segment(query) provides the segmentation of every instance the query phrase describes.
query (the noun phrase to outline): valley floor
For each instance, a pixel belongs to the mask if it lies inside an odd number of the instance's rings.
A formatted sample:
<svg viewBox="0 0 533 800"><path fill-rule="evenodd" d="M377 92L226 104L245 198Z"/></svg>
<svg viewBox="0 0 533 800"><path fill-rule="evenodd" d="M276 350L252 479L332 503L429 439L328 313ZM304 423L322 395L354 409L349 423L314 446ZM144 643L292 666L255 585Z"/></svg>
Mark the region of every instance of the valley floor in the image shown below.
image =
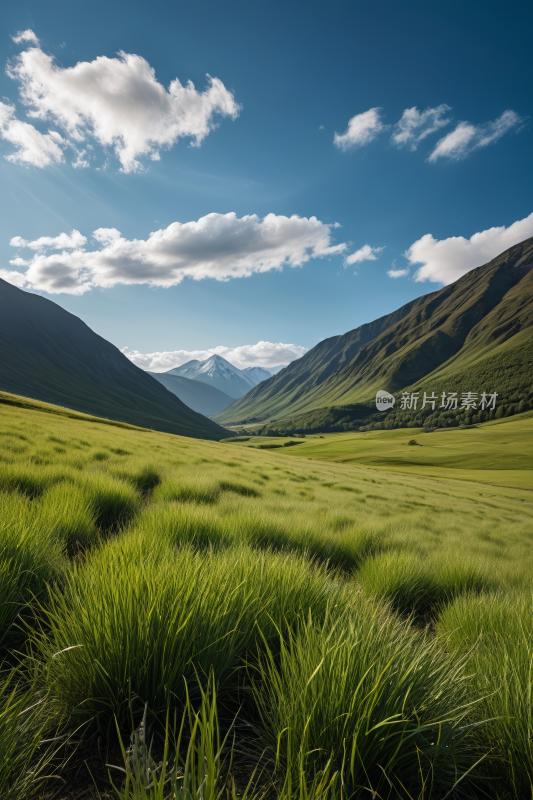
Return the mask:
<svg viewBox="0 0 533 800"><path fill-rule="evenodd" d="M519 416L463 428L439 429L431 432L414 428L385 431L312 434L301 440L285 437L253 437L239 444L249 446L281 445L289 441L298 441L298 446L276 450L285 455L335 462L418 475L485 483L495 486L506 486L533 491L533 413L528 412ZM409 446L409 442L414 440L417 444Z"/></svg>

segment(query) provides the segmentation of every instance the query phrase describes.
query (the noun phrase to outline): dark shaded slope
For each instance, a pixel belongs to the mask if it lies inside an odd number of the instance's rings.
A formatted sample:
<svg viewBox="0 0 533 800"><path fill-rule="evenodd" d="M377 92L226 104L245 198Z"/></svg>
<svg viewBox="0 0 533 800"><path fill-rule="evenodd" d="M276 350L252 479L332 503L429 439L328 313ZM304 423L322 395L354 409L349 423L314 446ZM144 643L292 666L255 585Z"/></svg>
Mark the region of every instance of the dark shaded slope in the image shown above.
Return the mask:
<svg viewBox="0 0 533 800"><path fill-rule="evenodd" d="M212 421L193 411L146 373L131 363L117 348L95 333L78 318L47 299L23 291L0 279L0 390L71 408L82 412L181 435L209 439L222 439L227 433Z"/></svg>
<svg viewBox="0 0 533 800"><path fill-rule="evenodd" d="M217 414L235 402L235 398L231 397L212 386L203 382L168 373L159 373L147 372L154 378L190 408L208 417Z"/></svg>
<svg viewBox="0 0 533 800"><path fill-rule="evenodd" d="M301 359L258 387L217 417L217 421L229 424L255 418L259 421L293 417L317 408L369 402L378 388L394 392L417 383L423 378L444 370L450 374L469 362L490 356L490 351L531 325L533 316L533 238L504 252L486 265L473 270L451 285L413 301L392 314L338 337L321 342Z"/></svg>

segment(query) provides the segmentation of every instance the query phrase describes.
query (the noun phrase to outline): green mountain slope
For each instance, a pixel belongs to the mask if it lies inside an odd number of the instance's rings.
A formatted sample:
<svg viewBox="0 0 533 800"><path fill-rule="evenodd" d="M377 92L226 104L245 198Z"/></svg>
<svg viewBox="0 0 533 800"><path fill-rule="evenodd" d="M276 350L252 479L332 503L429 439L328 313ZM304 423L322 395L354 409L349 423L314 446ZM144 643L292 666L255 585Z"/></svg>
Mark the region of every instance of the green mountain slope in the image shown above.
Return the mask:
<svg viewBox="0 0 533 800"><path fill-rule="evenodd" d="M220 426L189 408L153 378L130 362L117 348L95 333L78 318L47 299L23 291L0 279L0 390L63 406L89 414L190 437L219 440L228 434Z"/></svg>
<svg viewBox="0 0 533 800"><path fill-rule="evenodd" d="M214 418L223 424L241 424L300 418L320 409L361 404L361 415L371 414L371 404L378 388L395 392L415 386L423 379L424 385L451 380L454 374L463 372L491 356L500 347L524 331L533 332L533 237L507 250L486 265L473 270L451 285L413 301L393 313L338 337L325 340L271 379L261 384Z"/></svg>

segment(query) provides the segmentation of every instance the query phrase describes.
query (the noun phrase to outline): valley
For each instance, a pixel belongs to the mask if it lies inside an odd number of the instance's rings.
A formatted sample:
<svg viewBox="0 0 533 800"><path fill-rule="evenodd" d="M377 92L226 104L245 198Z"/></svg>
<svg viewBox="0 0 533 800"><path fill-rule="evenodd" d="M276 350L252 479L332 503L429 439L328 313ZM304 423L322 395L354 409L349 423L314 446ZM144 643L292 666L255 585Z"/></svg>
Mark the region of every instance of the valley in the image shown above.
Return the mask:
<svg viewBox="0 0 533 800"><path fill-rule="evenodd" d="M0 141L0 800L533 800L533 275L531 3L270 2L22 2L2 3Z"/></svg>
<svg viewBox="0 0 533 800"><path fill-rule="evenodd" d="M456 282L368 325L321 343L274 374L258 367L240 369L218 355L149 374L59 305L0 281L0 717L0 794L8 800L134 800L219 799L340 800L371 797L527 798L533 774L530 722L533 547L533 362L530 282L531 238ZM393 393L381 412L374 401L376 385Z"/></svg>

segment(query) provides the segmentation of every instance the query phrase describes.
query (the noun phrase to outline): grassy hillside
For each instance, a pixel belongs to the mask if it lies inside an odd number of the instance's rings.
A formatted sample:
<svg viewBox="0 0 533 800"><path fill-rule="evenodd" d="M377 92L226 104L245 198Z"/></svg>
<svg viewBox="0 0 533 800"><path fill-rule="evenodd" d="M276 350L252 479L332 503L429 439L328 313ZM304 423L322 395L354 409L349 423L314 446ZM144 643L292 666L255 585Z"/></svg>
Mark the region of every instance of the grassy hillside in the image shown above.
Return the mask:
<svg viewBox="0 0 533 800"><path fill-rule="evenodd" d="M533 408L533 340L530 329L525 329L500 345L491 349L490 354L472 359L467 366L460 363L450 365L429 375L421 382L405 388L406 392L419 392L417 409L401 411L400 394L396 394L398 402L386 413L377 412L374 403L319 408L297 416L282 419L264 425L254 426L255 431L264 434L357 430L361 431L410 427L441 428L473 424L518 414ZM460 397L463 392L477 392L479 398L482 392L497 393L497 407L493 410L447 410L440 408L442 392L456 391ZM424 390L429 394L433 391L438 399L434 411L431 406L421 409Z"/></svg>
<svg viewBox="0 0 533 800"><path fill-rule="evenodd" d="M471 430L413 434L423 447L405 444L399 431L298 440L299 446L259 451L256 440L220 443L137 429L13 398L0 417L0 643L3 661L0 685L0 791L9 800L35 797L47 787L61 800L94 786L116 798L217 800L229 779L237 782L233 797L322 798L368 797L368 785L381 796L441 798L458 784L470 796L527 797L533 774L529 694L533 662L531 598L533 565L531 492L520 488L531 473L531 416L487 424ZM509 488L479 482L485 468L516 473ZM140 788L145 781L163 781L160 792ZM174 719L178 729L184 712L182 739L173 739ZM132 749L121 752L116 726L126 749L134 729ZM110 768L116 789L111 788L105 762L125 769ZM149 757L143 740L152 741Z"/></svg>
<svg viewBox="0 0 533 800"><path fill-rule="evenodd" d="M179 434L209 439L219 439L226 434L217 424L190 409L145 372L134 365L114 346L96 334L79 319L49 300L21 290L0 279L0 390L63 406L89 414Z"/></svg>
<svg viewBox="0 0 533 800"><path fill-rule="evenodd" d="M309 427L309 415L320 409L352 406L350 418L364 421L372 412L372 401L378 388L395 392L436 379L450 381L484 359L490 360L500 347L521 334L530 339L533 327L533 239L529 239L503 253L488 264L473 270L453 284L416 300L388 316L339 337L322 342L303 357L246 395L215 418L223 424L236 425L263 422L285 422L287 427ZM524 377L517 373L516 382Z"/></svg>

